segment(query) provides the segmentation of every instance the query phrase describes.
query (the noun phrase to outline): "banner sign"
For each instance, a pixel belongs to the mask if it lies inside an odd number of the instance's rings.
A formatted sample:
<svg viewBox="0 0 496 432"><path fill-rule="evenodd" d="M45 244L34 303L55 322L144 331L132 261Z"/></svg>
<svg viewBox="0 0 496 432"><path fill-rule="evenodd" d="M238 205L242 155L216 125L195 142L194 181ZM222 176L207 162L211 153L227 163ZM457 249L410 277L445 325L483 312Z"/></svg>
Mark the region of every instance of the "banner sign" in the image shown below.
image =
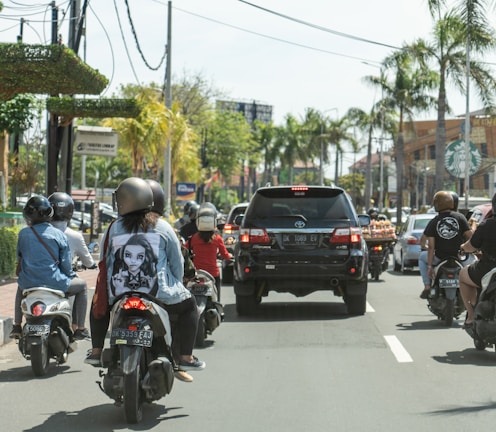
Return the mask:
<svg viewBox="0 0 496 432"><path fill-rule="evenodd" d="M197 184L193 183L178 182L177 184L176 182L176 200L179 201L186 201L195 200L196 198L196 185Z"/></svg>

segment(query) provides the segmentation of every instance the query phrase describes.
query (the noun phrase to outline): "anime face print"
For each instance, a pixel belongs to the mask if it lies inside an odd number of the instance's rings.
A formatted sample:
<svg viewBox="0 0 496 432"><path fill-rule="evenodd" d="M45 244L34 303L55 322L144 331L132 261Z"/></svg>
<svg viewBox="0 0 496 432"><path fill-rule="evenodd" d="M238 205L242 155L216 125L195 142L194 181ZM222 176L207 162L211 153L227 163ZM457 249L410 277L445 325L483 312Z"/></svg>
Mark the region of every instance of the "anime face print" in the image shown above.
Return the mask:
<svg viewBox="0 0 496 432"><path fill-rule="evenodd" d="M458 235L460 231L460 227L457 219L449 216L438 221L436 228L437 233L439 237L446 240L450 240Z"/></svg>
<svg viewBox="0 0 496 432"><path fill-rule="evenodd" d="M157 268L159 239L155 234L140 233L138 234L127 234L114 237L112 244L112 249L114 256L114 263L112 271L112 290L116 296L126 291L137 291L149 293L153 295L157 288Z"/></svg>

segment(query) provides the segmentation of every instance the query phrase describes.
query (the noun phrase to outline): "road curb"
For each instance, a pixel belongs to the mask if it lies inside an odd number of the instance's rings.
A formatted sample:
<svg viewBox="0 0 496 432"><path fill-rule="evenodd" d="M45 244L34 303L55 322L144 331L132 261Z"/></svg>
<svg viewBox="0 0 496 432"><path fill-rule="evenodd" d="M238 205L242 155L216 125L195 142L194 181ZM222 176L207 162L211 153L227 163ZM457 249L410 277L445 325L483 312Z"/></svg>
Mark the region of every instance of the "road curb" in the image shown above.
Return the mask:
<svg viewBox="0 0 496 432"><path fill-rule="evenodd" d="M11 341L10 340L9 335L12 329L13 323L13 319L9 317L0 317L0 346L1 346Z"/></svg>

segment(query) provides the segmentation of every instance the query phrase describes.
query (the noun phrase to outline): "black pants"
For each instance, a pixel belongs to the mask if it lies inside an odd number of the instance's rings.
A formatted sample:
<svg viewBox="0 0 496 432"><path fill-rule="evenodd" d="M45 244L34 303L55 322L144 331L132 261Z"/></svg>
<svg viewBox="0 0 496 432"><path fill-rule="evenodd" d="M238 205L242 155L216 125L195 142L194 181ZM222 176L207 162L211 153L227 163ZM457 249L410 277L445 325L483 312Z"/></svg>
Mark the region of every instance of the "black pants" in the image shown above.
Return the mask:
<svg viewBox="0 0 496 432"><path fill-rule="evenodd" d="M195 298L193 296L188 299L176 304L168 305L165 308L169 314L177 316L177 322L176 329L179 342L178 350L180 355L192 355L193 349L195 342L198 323L198 312ZM98 319L94 317L92 311L90 311L90 321L92 344L92 348L103 348L106 335L109 326L110 316L110 306L104 317Z"/></svg>

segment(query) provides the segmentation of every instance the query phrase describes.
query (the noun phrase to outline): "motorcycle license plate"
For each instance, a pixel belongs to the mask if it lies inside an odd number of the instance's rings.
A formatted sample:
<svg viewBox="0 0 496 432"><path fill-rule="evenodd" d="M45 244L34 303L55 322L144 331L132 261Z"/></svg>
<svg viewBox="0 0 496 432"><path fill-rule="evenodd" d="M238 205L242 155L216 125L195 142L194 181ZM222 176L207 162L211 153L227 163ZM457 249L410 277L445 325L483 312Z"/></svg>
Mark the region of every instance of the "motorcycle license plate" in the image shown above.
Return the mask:
<svg viewBox="0 0 496 432"><path fill-rule="evenodd" d="M440 279L439 282L439 287L442 288L446 289L447 288L458 288L459 286L459 280L457 279Z"/></svg>
<svg viewBox="0 0 496 432"><path fill-rule="evenodd" d="M25 327L25 332L30 335L44 335L49 333L50 329L50 325L46 324L26 324Z"/></svg>
<svg viewBox="0 0 496 432"><path fill-rule="evenodd" d="M110 340L110 345L128 345L150 347L152 346L153 335L153 331L147 330L140 330L118 329L112 329Z"/></svg>

